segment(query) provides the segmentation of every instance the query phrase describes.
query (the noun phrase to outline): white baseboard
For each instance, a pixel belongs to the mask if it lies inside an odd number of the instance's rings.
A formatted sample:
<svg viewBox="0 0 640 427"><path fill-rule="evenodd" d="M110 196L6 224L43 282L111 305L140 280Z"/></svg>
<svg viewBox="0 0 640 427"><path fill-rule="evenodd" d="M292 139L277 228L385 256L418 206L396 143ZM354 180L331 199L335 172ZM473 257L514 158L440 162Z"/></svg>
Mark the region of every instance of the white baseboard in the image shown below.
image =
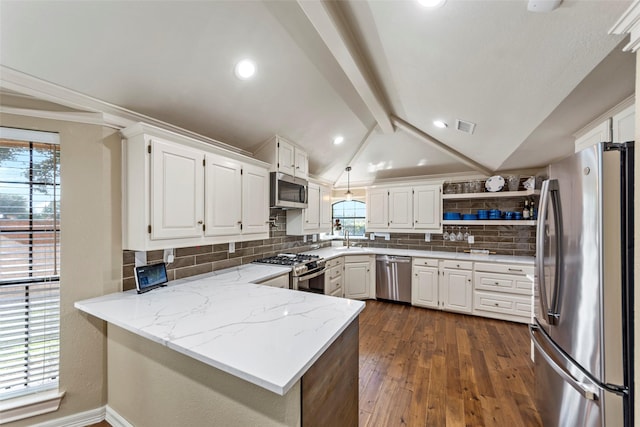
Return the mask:
<svg viewBox="0 0 640 427"><path fill-rule="evenodd" d="M106 416L105 420L113 427L135 427L129 423L126 419L119 415L117 412L107 405L106 408Z"/></svg>
<svg viewBox="0 0 640 427"><path fill-rule="evenodd" d="M42 423L34 425L33 427L82 427L93 424L99 423L105 419L105 407L95 409L91 410L52 420Z"/></svg>

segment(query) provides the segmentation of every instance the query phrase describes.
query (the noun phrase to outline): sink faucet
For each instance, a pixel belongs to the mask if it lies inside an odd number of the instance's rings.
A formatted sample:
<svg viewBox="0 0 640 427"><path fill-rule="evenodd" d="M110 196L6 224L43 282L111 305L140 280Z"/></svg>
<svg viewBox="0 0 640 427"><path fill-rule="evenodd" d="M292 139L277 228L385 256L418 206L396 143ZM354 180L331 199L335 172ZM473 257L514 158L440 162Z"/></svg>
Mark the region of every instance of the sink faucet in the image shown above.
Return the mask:
<svg viewBox="0 0 640 427"><path fill-rule="evenodd" d="M345 229L344 231L344 235L346 240L346 247L348 248L350 247L349 232L349 231Z"/></svg>

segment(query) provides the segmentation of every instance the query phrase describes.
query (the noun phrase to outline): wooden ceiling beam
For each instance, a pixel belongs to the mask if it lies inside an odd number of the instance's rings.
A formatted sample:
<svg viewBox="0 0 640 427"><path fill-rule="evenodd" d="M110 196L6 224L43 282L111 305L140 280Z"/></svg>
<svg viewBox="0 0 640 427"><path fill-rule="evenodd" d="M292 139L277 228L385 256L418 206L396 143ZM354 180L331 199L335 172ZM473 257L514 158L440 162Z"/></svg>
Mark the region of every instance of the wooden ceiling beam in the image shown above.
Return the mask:
<svg viewBox="0 0 640 427"><path fill-rule="evenodd" d="M394 127L390 119L388 110L382 102L369 66L359 52L353 36L344 23L344 20L334 5L326 1L318 1L298 0L299 5L344 72L371 113L383 133L389 134L394 132Z"/></svg>

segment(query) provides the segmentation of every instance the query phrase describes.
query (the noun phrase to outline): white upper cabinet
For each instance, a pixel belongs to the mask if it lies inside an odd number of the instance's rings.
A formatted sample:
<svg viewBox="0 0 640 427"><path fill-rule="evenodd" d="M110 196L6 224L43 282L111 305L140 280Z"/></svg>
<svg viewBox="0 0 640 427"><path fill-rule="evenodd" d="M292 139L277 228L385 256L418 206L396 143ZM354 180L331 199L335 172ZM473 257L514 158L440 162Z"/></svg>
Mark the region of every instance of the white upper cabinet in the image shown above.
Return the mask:
<svg viewBox="0 0 640 427"><path fill-rule="evenodd" d="M302 149L291 142L279 136L274 136L259 147L255 153L255 157L272 164L272 170L283 173L303 179L308 179L308 154Z"/></svg>
<svg viewBox="0 0 640 427"><path fill-rule="evenodd" d="M247 164L243 165L242 182L242 225L241 230L243 235L252 234L259 234L268 236L269 230L269 173L265 168Z"/></svg>
<svg viewBox="0 0 640 427"><path fill-rule="evenodd" d="M387 232L400 230L411 233L436 232L441 232L442 228L442 194L440 184L400 186L376 188L367 190L367 219L366 226L368 232Z"/></svg>
<svg viewBox="0 0 640 427"><path fill-rule="evenodd" d="M150 250L269 238L269 197L268 164L178 134L140 123L121 130L126 139L123 143L123 248L130 250Z"/></svg>
<svg viewBox="0 0 640 427"><path fill-rule="evenodd" d="M203 169L202 165L203 153L171 142L152 138L150 145L151 149L151 170L152 174L151 187L151 239L169 239L195 237L200 236L202 232L203 216Z"/></svg>
<svg viewBox="0 0 640 427"><path fill-rule="evenodd" d="M205 171L206 181L205 185L206 195L206 224L205 235L209 236L222 235L232 235L239 234L242 217L241 193L242 185L242 168L241 163L222 156L207 153L205 161Z"/></svg>
<svg viewBox="0 0 640 427"><path fill-rule="evenodd" d="M308 187L308 204L307 208L301 209L290 209L286 211L287 221L287 227L286 231L288 235L305 235L331 232L332 226L331 197L331 190L328 186L318 184L314 182L309 182Z"/></svg>
<svg viewBox="0 0 640 427"><path fill-rule="evenodd" d="M611 142L611 119L608 119L602 123L591 130L582 136L576 139L575 146L575 150L576 152L600 142Z"/></svg>
<svg viewBox="0 0 640 427"><path fill-rule="evenodd" d="M389 228L394 229L409 229L413 228L413 202L412 187L399 187L389 189Z"/></svg>
<svg viewBox="0 0 640 427"><path fill-rule="evenodd" d="M626 142L635 140L635 103L619 113L615 114L612 118L612 142Z"/></svg>
<svg viewBox="0 0 640 427"><path fill-rule="evenodd" d="M386 230L389 225L388 212L389 208L388 195L388 191L385 187L384 189L369 189L366 194L366 214L367 216L366 227L368 231L373 230Z"/></svg>
<svg viewBox="0 0 640 427"><path fill-rule="evenodd" d="M422 186L417 186L413 188L413 208L414 228L422 230L432 230L441 228L442 208L441 185L424 185Z"/></svg>

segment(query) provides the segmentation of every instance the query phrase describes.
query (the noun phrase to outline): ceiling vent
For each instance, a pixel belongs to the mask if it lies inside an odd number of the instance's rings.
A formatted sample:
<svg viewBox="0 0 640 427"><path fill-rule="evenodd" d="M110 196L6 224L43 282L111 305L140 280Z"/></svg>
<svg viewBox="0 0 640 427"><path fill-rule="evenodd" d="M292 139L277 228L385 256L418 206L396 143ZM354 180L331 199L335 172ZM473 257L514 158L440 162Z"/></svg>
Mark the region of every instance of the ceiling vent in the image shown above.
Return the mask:
<svg viewBox="0 0 640 427"><path fill-rule="evenodd" d="M462 132L468 133L469 134L473 134L474 130L475 130L476 124L471 122L460 120L456 120L456 129Z"/></svg>

